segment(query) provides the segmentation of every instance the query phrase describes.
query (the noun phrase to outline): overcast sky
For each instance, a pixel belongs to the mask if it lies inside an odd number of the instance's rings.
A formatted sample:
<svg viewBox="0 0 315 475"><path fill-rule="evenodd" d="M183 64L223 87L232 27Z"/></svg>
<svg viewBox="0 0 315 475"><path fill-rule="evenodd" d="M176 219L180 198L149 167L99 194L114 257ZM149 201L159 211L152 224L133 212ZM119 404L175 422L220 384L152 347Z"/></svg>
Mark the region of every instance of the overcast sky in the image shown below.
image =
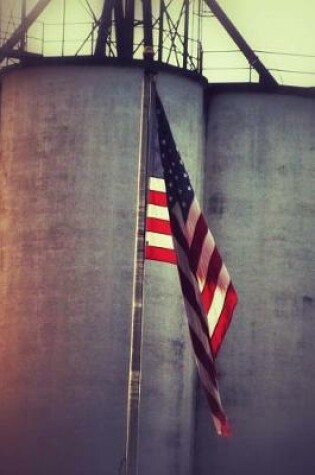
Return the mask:
<svg viewBox="0 0 315 475"><path fill-rule="evenodd" d="M315 0L217 0L220 5L250 45L257 53L260 58L276 77L279 83L301 85L310 87L315 85L315 36L314 32L315 18ZM69 24L75 22L82 22L86 24L80 27L80 34L83 39L91 29L88 23L93 19L87 11L86 0L51 0L51 4L46 9L39 19L45 22L46 39L50 39L45 45L45 54L61 53L59 44L53 42L52 38L61 37L62 7L65 1L66 9L67 37L69 41L63 54L70 54L78 46L70 42L78 37L78 32ZM249 76L248 71L234 69L228 71L224 68L248 67L242 56L234 53L205 53L205 74L213 81L231 81L246 80ZM216 19L208 17L203 21L202 34L203 44L205 51L232 50L236 47ZM3 17L5 12L15 7L15 15L19 15L21 0L1 0ZM88 0L97 17L100 15L102 0ZM41 26L38 22L37 29L33 29L33 36L41 36ZM37 0L27 0L27 6L28 10L35 4ZM158 7L160 0L153 0L153 6ZM183 0L172 0L174 4L181 4ZM303 75L286 71L301 71ZM49 23L60 24L52 27ZM87 44L85 54L89 52ZM204 11L209 11L205 4ZM215 69L223 67L224 71ZM37 41L39 49L41 43ZM194 0L197 5L199 0Z"/></svg>
<svg viewBox="0 0 315 475"><path fill-rule="evenodd" d="M261 59L270 67L275 68L292 69L315 73L315 35L314 31L315 21L315 0L220 0L219 3L249 43L253 49L297 54L313 55L313 58L301 57L290 57L275 55L260 55ZM315 75L291 75L282 73L283 78L287 81L298 81L310 86L315 85Z"/></svg>

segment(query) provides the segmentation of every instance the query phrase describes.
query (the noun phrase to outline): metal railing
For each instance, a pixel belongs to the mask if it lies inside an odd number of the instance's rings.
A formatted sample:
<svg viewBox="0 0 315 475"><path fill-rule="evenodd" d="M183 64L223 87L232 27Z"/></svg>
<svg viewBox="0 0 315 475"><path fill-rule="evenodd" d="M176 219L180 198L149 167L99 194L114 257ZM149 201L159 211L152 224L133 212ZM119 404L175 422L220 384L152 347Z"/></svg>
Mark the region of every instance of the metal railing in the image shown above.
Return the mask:
<svg viewBox="0 0 315 475"><path fill-rule="evenodd" d="M267 66L268 70L276 77L279 84L294 84L299 85L299 83L311 87L315 87L315 55L308 54L284 52L260 50L254 50L255 54L259 57L263 59L263 63ZM208 78L210 82L233 82L240 80L247 82L257 82L259 79L258 75L251 65L247 61L240 50L233 49L227 50L207 50L203 51L203 59L204 63L203 74Z"/></svg>
<svg viewBox="0 0 315 475"><path fill-rule="evenodd" d="M221 50L207 50L203 51L201 41L189 37L186 60L184 60L184 38L178 31L174 38L169 30L163 30L163 47L159 50L159 27L157 23L153 28L153 49L158 53L154 57L167 64L197 72L204 75L211 83L222 82L255 82L259 80L258 75L251 65L249 64L241 51L237 49ZM37 21L29 29L23 43L23 50L29 53L41 55L45 57L54 56L89 56L94 55L98 25L94 22L87 22L62 24ZM315 55L286 52L256 50L255 54L262 59L267 68L276 77L279 84L298 84L302 82L310 87L315 86ZM140 20L134 27L134 36L135 40L133 54L134 59L143 59L143 26ZM117 57L117 49L114 24L112 25L106 46L106 55L110 57ZM1 31L0 36L0 41L4 42L8 35L9 31ZM5 66L11 61L15 62L19 59L13 59L4 61L1 66Z"/></svg>

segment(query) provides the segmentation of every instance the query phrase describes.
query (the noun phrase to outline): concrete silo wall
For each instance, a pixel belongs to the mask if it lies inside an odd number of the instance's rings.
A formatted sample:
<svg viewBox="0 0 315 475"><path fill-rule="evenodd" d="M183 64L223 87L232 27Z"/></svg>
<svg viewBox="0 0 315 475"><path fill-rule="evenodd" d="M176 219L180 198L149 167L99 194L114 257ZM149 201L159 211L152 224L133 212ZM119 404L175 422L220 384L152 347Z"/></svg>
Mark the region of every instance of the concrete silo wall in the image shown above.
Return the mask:
<svg viewBox="0 0 315 475"><path fill-rule="evenodd" d="M143 70L108 67L59 66L23 69L7 72L2 81L1 110L1 175L0 198L1 219L0 280L0 465L3 475L114 475L123 469L126 432L126 412L133 269L141 104ZM193 372L175 267L151 262L147 264L146 285L146 320L144 330L144 365L141 409L140 458L141 473L187 474L191 456L193 408ZM158 82L179 148L183 150L195 182L199 187L203 145L202 122L203 101L201 85L182 78L161 73ZM187 130L187 116L193 127Z"/></svg>
<svg viewBox="0 0 315 475"><path fill-rule="evenodd" d="M73 68L39 68L9 73L3 81L1 119L1 301L0 455L1 465L6 474L114 473L124 453L130 309L132 297L132 273L141 92L141 71L128 75L123 71Z"/></svg>
<svg viewBox="0 0 315 475"><path fill-rule="evenodd" d="M140 125L143 71L137 68L60 66L13 70L3 76L1 97L0 240L0 467L3 475L112 475L123 471L126 430L126 413ZM202 192L208 220L239 293L240 303L218 359L222 397L236 436L228 441L216 438L203 392L197 391L196 413L194 403L194 368L175 266L146 262L142 396L140 411L140 475L279 474L313 473L312 443L315 433L313 402L315 397L313 345L314 272L313 193L315 146L314 138L315 118L314 98L289 95L254 93L216 93L211 96L205 130L203 88L199 83L170 73L160 73L156 79L176 140L197 192ZM202 163L206 135L206 160Z"/></svg>
<svg viewBox="0 0 315 475"><path fill-rule="evenodd" d="M315 435L314 402L315 398L314 343L314 223L315 97L257 93L222 93L210 96L208 115L207 144L204 179L204 203L209 222L239 293L240 302L232 325L218 359L222 396L235 433L231 440L217 440L207 417L207 409L202 393L197 398L195 475L252 475L307 474L314 473L313 443Z"/></svg>

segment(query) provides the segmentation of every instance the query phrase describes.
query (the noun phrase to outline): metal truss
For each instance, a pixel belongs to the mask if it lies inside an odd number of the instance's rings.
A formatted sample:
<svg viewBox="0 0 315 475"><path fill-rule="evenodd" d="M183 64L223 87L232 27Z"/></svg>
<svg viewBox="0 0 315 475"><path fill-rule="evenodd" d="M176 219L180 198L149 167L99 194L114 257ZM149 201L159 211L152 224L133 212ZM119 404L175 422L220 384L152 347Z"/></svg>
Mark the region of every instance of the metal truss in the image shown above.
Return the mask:
<svg viewBox="0 0 315 475"><path fill-rule="evenodd" d="M248 62L250 68L256 70L262 83L275 86L276 81L255 54L215 0L103 0L101 11L96 13L96 6L94 0L78 0L78 6L84 7L88 26L83 37L77 41L76 49L69 54L67 31L69 27L65 19L66 13L67 0L39 0L29 13L27 13L27 0L15 0L12 5L20 2L20 21L18 26L11 27L11 33L5 35L4 21L0 21L1 29L0 64L9 59L26 60L35 53L31 47L31 42L27 41L28 35L36 21L48 4L58 1L64 10L60 41L61 47L55 56L80 56L84 55L93 56L98 60L107 57L113 57L124 60L144 59L149 57L156 62L170 64L184 70L194 71L201 74L203 67L202 28L201 24L205 25L207 17L216 18L229 34ZM36 53L45 56L46 39L43 28L41 51ZM82 22L78 26L78 32L82 33Z"/></svg>

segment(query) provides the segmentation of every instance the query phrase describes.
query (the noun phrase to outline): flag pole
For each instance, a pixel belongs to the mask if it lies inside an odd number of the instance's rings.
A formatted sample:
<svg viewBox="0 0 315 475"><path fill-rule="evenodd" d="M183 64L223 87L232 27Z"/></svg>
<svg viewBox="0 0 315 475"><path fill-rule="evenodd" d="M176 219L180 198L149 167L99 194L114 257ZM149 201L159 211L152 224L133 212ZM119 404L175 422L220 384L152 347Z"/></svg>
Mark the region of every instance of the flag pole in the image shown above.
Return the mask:
<svg viewBox="0 0 315 475"><path fill-rule="evenodd" d="M153 59L152 48L146 48L144 55L145 65L142 95L142 108L140 130L140 142L138 176L138 193L136 227L136 236L134 265L131 333L128 391L127 408L127 429L126 452L126 475L138 475L139 463L138 449L139 441L139 418L141 383L142 336L143 328L144 277L145 241L145 225L146 199L148 175L148 169L150 150L150 139L153 77L152 64Z"/></svg>

